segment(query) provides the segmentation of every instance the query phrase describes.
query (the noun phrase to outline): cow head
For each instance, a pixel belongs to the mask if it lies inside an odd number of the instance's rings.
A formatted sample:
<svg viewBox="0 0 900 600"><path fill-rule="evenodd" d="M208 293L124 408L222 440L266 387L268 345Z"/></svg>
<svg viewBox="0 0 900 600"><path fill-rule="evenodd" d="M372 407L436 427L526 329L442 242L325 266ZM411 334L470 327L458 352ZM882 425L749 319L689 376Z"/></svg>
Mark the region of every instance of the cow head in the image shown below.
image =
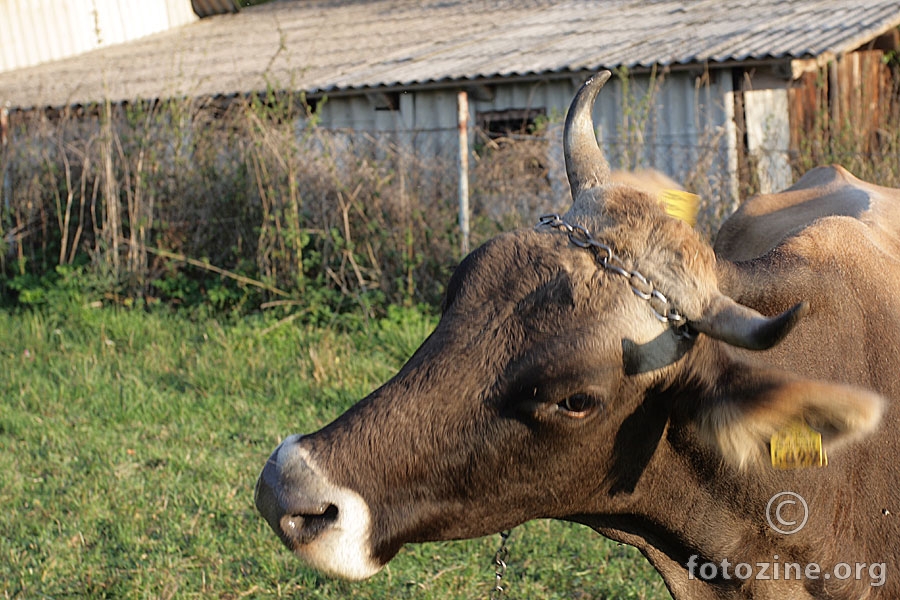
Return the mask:
<svg viewBox="0 0 900 600"><path fill-rule="evenodd" d="M711 249L689 226L668 216L654 197L628 186L608 183L609 169L595 138L590 110L608 72L589 79L575 97L566 121L564 147L573 204L566 216L491 240L463 260L449 283L439 325L396 376L320 431L286 438L265 465L256 488L256 506L285 544L313 566L342 578L361 579L376 573L406 543L475 537L500 531L534 518L559 518L591 522L590 517L626 512L643 479L666 475L667 461L726 468L738 475L754 468L772 432L799 418L822 430L831 445L871 429L879 419L880 403L874 395L847 387L813 382L747 363L733 347L761 350L780 342L807 310L802 302L771 318L736 303L718 290L716 259Z"/></svg>

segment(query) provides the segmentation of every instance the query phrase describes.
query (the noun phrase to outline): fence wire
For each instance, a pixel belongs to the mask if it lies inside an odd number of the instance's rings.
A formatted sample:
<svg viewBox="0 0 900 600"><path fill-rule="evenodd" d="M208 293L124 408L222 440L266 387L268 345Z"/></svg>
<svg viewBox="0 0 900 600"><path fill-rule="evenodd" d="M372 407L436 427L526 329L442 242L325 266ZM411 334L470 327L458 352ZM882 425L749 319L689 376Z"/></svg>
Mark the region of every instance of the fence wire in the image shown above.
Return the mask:
<svg viewBox="0 0 900 600"><path fill-rule="evenodd" d="M57 267L79 265L124 295L173 295L173 281L208 278L189 263L162 257L182 256L265 283L302 303L320 302L339 309L382 302L439 302L445 280L460 257L457 225L457 132L453 127L384 132L327 129L253 104L235 104L212 116L189 102L143 106L114 106L111 112L11 115L7 141L0 152L0 262L6 280L52 273ZM561 124L551 123L540 132L496 137L472 130L469 182L473 245L504 230L533 223L539 214L564 210L570 202L561 149ZM709 236L740 199L755 191L754 167L767 157L734 155L720 132L711 132L692 142L673 137L640 142L605 136L601 143L614 169L657 168L703 199L698 227ZM857 174L886 185L897 185L897 144L884 143L878 151L817 152L819 157L856 166ZM817 155L778 150L771 153L795 174Z"/></svg>

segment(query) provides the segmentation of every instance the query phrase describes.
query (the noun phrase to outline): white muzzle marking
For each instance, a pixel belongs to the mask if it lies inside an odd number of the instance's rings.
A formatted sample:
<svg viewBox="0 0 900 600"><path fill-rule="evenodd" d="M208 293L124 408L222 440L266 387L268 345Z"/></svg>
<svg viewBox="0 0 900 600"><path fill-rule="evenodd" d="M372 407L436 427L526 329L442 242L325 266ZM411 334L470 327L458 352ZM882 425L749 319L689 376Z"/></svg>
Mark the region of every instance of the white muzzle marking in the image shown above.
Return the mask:
<svg viewBox="0 0 900 600"><path fill-rule="evenodd" d="M311 566L329 575L351 580L363 580L375 574L383 567L372 558L371 537L371 514L366 502L359 494L350 489L334 485L318 466L308 451L297 443L301 436L289 436L278 449L276 462L280 473L290 472L295 461L301 460L317 476L316 491L323 499L337 507L337 519L310 542L297 544L295 548L296 554ZM291 490L281 490L282 495L290 494Z"/></svg>

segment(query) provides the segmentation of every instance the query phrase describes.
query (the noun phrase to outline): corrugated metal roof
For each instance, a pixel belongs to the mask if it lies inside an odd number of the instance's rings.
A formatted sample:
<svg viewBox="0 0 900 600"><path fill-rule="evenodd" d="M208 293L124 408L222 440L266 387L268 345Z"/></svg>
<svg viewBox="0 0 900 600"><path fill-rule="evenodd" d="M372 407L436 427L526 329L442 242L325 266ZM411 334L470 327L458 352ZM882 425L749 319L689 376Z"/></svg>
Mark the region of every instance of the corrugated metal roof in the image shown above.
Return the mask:
<svg viewBox="0 0 900 600"><path fill-rule="evenodd" d="M566 2L461 0L347 0L315 1L285 0L245 9L238 14L220 15L136 41L105 48L81 56L0 75L0 104L8 100L14 106L60 105L96 101L107 95L112 101L175 95L219 95L263 90L269 84L320 93L393 85L409 86L444 81L593 70L602 67L626 67L831 56L847 52L900 25L899 0L867 0L850 4L845 0L570 0Z"/></svg>

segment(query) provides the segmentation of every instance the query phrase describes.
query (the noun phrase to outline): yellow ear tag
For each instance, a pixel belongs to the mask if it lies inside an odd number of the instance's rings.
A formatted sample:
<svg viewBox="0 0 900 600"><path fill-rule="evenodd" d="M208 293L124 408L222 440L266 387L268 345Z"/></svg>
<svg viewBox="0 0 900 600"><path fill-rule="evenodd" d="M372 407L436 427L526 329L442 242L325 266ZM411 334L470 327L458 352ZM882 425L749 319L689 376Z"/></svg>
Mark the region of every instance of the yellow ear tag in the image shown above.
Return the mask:
<svg viewBox="0 0 900 600"><path fill-rule="evenodd" d="M796 422L774 433L770 440L771 463L775 469L791 469L811 467L821 467L827 465L827 455L822 443L822 435L804 422Z"/></svg>
<svg viewBox="0 0 900 600"><path fill-rule="evenodd" d="M662 203L666 211L670 216L683 221L693 227L696 223L696 219L699 208L700 196L685 191L673 189L667 189L660 192L659 199Z"/></svg>

